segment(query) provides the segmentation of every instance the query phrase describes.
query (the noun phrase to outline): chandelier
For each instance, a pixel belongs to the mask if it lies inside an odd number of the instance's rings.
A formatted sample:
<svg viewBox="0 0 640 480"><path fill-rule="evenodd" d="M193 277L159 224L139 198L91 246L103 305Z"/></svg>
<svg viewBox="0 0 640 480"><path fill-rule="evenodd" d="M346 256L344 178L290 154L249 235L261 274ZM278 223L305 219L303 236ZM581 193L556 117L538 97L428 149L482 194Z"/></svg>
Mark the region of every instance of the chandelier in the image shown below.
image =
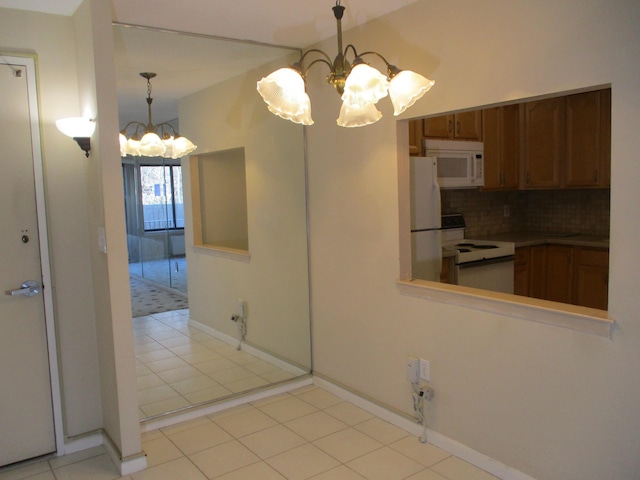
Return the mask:
<svg viewBox="0 0 640 480"><path fill-rule="evenodd" d="M167 122L154 125L152 121L151 79L155 77L157 73L149 72L143 72L139 75L147 80L147 90L148 120L147 124L135 121L130 122L120 131L119 138L121 155L173 158L178 159L194 151L197 147L188 139L179 135L173 126ZM126 132L132 127L130 135Z"/></svg>
<svg viewBox="0 0 640 480"><path fill-rule="evenodd" d="M338 54L333 60L324 52L318 49L310 49L302 55L300 60L291 66L278 69L257 83L257 89L272 113L295 123L312 126L310 99L305 90L305 79L310 68L317 63L323 63L329 66L330 72L327 77L327 83L331 84L341 96L342 104L337 124L343 127L358 127L374 123L382 117L382 113L374 105L388 94L394 107L394 115L399 115L411 106L431 88L435 82L411 71L402 70L391 64L379 53L370 51L358 54L356 48L350 44L343 50L341 21L345 8L337 0L333 10L337 23ZM386 63L386 76L367 64L362 57L372 54ZM308 54L317 54L318 58L314 59L305 69L303 63ZM350 50L353 55L353 59L350 63L346 57Z"/></svg>

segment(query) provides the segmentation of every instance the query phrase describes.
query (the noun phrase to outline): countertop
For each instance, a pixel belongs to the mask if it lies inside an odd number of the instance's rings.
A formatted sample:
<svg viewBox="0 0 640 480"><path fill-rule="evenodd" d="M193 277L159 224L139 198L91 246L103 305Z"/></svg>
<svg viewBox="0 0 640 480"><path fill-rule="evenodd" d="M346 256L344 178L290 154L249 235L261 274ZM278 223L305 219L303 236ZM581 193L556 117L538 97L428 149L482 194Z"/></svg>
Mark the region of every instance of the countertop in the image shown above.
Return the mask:
<svg viewBox="0 0 640 480"><path fill-rule="evenodd" d="M506 233L493 235L485 237L474 237L474 239L481 240L485 240L514 242L516 248L521 247L550 244L554 244L591 247L600 248L609 248L609 238L604 236L577 234L560 234L548 233L522 232L520 233Z"/></svg>

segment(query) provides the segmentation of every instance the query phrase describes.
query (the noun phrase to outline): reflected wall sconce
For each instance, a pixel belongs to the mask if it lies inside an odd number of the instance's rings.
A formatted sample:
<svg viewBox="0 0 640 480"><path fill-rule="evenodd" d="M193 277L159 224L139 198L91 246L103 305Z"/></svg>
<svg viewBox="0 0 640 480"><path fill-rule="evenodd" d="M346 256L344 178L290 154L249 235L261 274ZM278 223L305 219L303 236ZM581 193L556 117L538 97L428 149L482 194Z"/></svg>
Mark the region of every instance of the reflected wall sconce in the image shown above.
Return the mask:
<svg viewBox="0 0 640 480"><path fill-rule="evenodd" d="M343 51L341 21L345 8L337 0L333 10L337 23L338 54L333 60L323 51L316 49L309 50L302 55L300 60L292 65L275 71L257 83L257 89L271 112L285 119L304 125L312 125L310 100L305 90L305 79L310 68L317 63L325 63L330 71L327 80L341 96L343 102L337 124L344 127L357 127L374 123L381 118L382 114L374 105L388 94L394 107L394 115L399 115L416 102L436 83L412 71L402 70L391 64L380 54L374 51L370 51L358 54L356 48L350 43ZM363 61L363 57L373 54L386 64L386 76ZM314 59L305 69L303 63L308 54L317 54L319 58ZM351 62L346 59L349 52L354 56Z"/></svg>
<svg viewBox="0 0 640 480"><path fill-rule="evenodd" d="M135 121L130 122L120 131L119 140L121 153L123 157L128 155L135 156L160 157L178 159L194 151L197 147L188 139L179 135L173 126L168 123L152 124L152 116L151 79L157 76L154 72L143 72L139 75L147 80L147 86L148 124ZM133 127L133 133L129 136L127 132L130 127Z"/></svg>
<svg viewBox="0 0 640 480"><path fill-rule="evenodd" d="M85 153L86 157L89 157L89 153L91 149L90 144L90 138L94 133L96 124L94 120L83 117L71 117L67 118L56 120L56 126L62 133L74 139Z"/></svg>

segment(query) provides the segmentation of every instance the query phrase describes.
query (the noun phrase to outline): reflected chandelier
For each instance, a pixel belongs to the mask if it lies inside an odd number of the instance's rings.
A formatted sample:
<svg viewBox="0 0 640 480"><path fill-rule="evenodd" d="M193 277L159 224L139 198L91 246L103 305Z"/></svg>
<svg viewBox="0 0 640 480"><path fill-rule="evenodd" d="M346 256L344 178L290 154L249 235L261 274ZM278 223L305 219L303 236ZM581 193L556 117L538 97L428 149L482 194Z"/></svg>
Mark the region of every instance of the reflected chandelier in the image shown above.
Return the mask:
<svg viewBox="0 0 640 480"><path fill-rule="evenodd" d="M329 66L330 71L326 81L335 87L343 102L337 124L344 127L358 127L377 122L383 115L374 105L381 99L389 95L394 108L394 115L399 115L411 106L431 88L435 82L409 70L402 70L391 64L380 54L374 51L365 52L359 55L354 46L350 44L343 50L341 21L345 8L337 0L333 10L337 23L338 54L333 61L325 52L313 48L304 53L299 61L292 65L275 71L257 83L257 89L272 113L295 123L306 125L312 125L310 100L305 90L305 79L308 71L315 63L323 63ZM362 58L367 55L375 55L385 63L387 68L386 76L368 65ZM305 70L303 64L305 57L313 52L321 57L312 61ZM355 59L350 63L346 57L350 49Z"/></svg>
<svg viewBox="0 0 640 480"><path fill-rule="evenodd" d="M155 77L157 73L143 72L139 75L147 79L147 88L148 120L147 124L135 121L130 122L120 131L119 138L121 155L173 158L178 159L194 151L197 147L188 139L179 135L173 126L167 122L154 125L152 121L151 79ZM131 136L127 136L127 130L133 125L133 132Z"/></svg>

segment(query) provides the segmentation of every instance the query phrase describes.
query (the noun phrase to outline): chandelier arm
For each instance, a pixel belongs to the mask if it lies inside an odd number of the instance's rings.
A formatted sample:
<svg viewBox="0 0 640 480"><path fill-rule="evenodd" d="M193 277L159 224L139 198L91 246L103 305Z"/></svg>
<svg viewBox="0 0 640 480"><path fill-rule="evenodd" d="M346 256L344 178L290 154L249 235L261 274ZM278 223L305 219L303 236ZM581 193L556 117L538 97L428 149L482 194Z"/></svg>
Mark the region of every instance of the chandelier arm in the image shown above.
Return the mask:
<svg viewBox="0 0 640 480"><path fill-rule="evenodd" d="M308 72L314 64L320 63L324 63L325 64L329 67L330 71L332 71L333 67L331 62L323 58L319 58L310 63L302 73L303 78L306 78L306 76Z"/></svg>
<svg viewBox="0 0 640 480"><path fill-rule="evenodd" d="M390 62L387 61L386 58L377 52L373 51L369 51L361 54L360 57L363 57L367 55L374 55L378 57L383 61L384 61L387 67L391 66Z"/></svg>
<svg viewBox="0 0 640 480"><path fill-rule="evenodd" d="M344 52L344 56L346 57L348 50L351 49L355 58L357 58L359 56L355 47L353 44L348 44L345 48Z"/></svg>
<svg viewBox="0 0 640 480"><path fill-rule="evenodd" d="M302 66L304 60L308 54L313 53L317 53L321 55L326 61L329 64L331 64L332 60L325 52L319 49L311 49L303 53L300 59L294 66ZM305 71L305 74L307 70L308 71L309 66Z"/></svg>
<svg viewBox="0 0 640 480"><path fill-rule="evenodd" d="M160 129L162 129L162 133L165 134L164 130L167 126L170 130L174 137L179 136L179 135L177 131L171 124L167 122L163 122L155 126L157 132Z"/></svg>

